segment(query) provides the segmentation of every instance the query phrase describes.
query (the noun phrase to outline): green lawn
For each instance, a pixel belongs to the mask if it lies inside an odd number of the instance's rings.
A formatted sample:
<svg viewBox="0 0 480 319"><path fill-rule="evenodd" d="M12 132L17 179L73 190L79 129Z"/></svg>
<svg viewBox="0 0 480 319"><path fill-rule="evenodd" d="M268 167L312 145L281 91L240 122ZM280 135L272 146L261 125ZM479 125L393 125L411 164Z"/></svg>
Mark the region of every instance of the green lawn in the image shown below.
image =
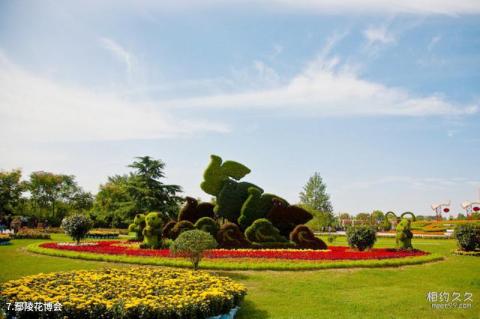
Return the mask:
<svg viewBox="0 0 480 319"><path fill-rule="evenodd" d="M399 318L480 318L480 257L456 256L449 254L455 247L454 240L438 240L416 239L412 242L417 248L445 255L447 259L439 262L396 268L354 269L283 272L267 271L245 271L215 272L232 278L245 284L249 291L242 308L237 318ZM130 267L125 264L117 264L79 260L33 254L26 251L25 246L38 241L30 240L14 240L11 246L0 246L0 282L35 273L77 269L90 269L106 267ZM473 293L472 309L433 310L425 295L429 292L468 292ZM375 247L393 247L394 239L381 238ZM335 245L345 245L345 238L337 238ZM67 240L63 235L53 235L54 240Z"/></svg>

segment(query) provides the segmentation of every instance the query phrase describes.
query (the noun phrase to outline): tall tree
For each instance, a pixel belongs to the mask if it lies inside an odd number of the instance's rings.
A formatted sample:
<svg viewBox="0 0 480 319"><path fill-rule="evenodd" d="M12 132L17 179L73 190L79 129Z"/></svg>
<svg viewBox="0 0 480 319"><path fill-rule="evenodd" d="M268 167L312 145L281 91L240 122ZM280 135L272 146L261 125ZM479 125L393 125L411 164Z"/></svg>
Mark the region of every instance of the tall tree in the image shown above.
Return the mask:
<svg viewBox="0 0 480 319"><path fill-rule="evenodd" d="M332 213L333 209L330 200L330 196L326 192L326 185L323 181L322 178L318 172L315 172L313 176L311 176L306 184L303 188L303 190L300 194L300 200L301 204L311 207L313 209L321 212Z"/></svg>
<svg viewBox="0 0 480 319"><path fill-rule="evenodd" d="M25 190L25 183L21 181L21 170L17 169L18 170L6 171L0 171L0 214L13 214L20 203L22 194Z"/></svg>

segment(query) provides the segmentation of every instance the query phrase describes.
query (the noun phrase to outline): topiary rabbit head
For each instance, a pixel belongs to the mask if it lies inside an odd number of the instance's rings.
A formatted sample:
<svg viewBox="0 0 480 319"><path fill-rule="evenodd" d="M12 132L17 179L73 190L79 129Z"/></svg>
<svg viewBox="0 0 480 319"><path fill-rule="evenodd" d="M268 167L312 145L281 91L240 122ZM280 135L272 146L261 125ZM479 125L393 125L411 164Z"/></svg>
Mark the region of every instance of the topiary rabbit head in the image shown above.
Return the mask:
<svg viewBox="0 0 480 319"><path fill-rule="evenodd" d="M402 231L406 231L411 229L411 223L410 219L404 218L398 223L396 228L397 232Z"/></svg>
<svg viewBox="0 0 480 319"><path fill-rule="evenodd" d="M140 225L141 223L145 222L145 215L143 214L136 214L134 220L134 224Z"/></svg>

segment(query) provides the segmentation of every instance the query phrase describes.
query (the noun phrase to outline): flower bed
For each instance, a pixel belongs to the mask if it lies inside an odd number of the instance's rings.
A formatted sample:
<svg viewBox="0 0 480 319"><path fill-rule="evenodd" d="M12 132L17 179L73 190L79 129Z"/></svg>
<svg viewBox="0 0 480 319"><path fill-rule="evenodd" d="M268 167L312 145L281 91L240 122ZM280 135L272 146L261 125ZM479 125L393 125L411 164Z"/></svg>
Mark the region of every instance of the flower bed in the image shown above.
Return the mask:
<svg viewBox="0 0 480 319"><path fill-rule="evenodd" d="M88 271L82 270L78 271L42 274L25 277L5 283L0 294L1 307L11 316L26 316L33 317L49 314L41 311L15 312L13 306L8 312L6 308L7 303L23 302L46 303L61 305L61 312L50 312L51 317L68 318L131 318L206 318L228 313L240 303L246 293L245 287L228 278L214 276L201 271L171 270L140 267Z"/></svg>
<svg viewBox="0 0 480 319"><path fill-rule="evenodd" d="M11 238L9 234L0 234L0 245L9 245L10 243Z"/></svg>
<svg viewBox="0 0 480 319"><path fill-rule="evenodd" d="M15 239L51 239L51 238L50 234L45 232L41 230L28 228L23 228L13 235L14 240Z"/></svg>
<svg viewBox="0 0 480 319"><path fill-rule="evenodd" d="M92 230L87 233L86 238L103 239L115 239L119 237L119 233L118 231L98 230Z"/></svg>
<svg viewBox="0 0 480 319"><path fill-rule="evenodd" d="M398 258L420 256L426 255L428 253L419 250L405 251L399 251L392 249L379 248L361 252L352 250L348 247L338 246L330 246L328 250L309 250L287 249L242 249L234 250L218 249L210 250L205 253L205 257L210 259L225 258L244 258L267 259L306 260L361 260ZM100 241L97 245L83 246L63 246L56 243L45 243L40 245L40 247L52 249L68 250L80 252L120 255L174 258L168 249L162 249L158 250L150 249L139 249L136 244L127 244L126 242L114 241Z"/></svg>

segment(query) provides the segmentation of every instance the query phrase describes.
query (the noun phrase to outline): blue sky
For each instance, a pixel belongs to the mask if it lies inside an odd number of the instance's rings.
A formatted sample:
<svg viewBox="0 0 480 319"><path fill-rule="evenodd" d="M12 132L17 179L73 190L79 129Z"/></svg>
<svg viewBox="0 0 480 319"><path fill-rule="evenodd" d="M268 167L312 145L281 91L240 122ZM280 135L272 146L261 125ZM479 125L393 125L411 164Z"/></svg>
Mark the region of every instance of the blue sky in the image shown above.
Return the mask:
<svg viewBox="0 0 480 319"><path fill-rule="evenodd" d="M480 184L478 159L480 154L479 108L480 68L480 2L470 0L406 1L350 0L340 2L301 0L234 1L224 2L211 0L162 2L144 1L44 1L0 1L0 169L21 167L26 175L37 169L74 174L82 186L93 192L111 175L127 172L126 166L135 156L149 155L166 161L168 182L182 185L186 194L208 198L199 188L202 172L212 153L247 164L253 171L245 179L295 202L306 180L316 171L320 172L328 186L335 211L355 213L377 209L431 214L430 204L452 200L452 212L462 212L461 202L478 200Z"/></svg>

